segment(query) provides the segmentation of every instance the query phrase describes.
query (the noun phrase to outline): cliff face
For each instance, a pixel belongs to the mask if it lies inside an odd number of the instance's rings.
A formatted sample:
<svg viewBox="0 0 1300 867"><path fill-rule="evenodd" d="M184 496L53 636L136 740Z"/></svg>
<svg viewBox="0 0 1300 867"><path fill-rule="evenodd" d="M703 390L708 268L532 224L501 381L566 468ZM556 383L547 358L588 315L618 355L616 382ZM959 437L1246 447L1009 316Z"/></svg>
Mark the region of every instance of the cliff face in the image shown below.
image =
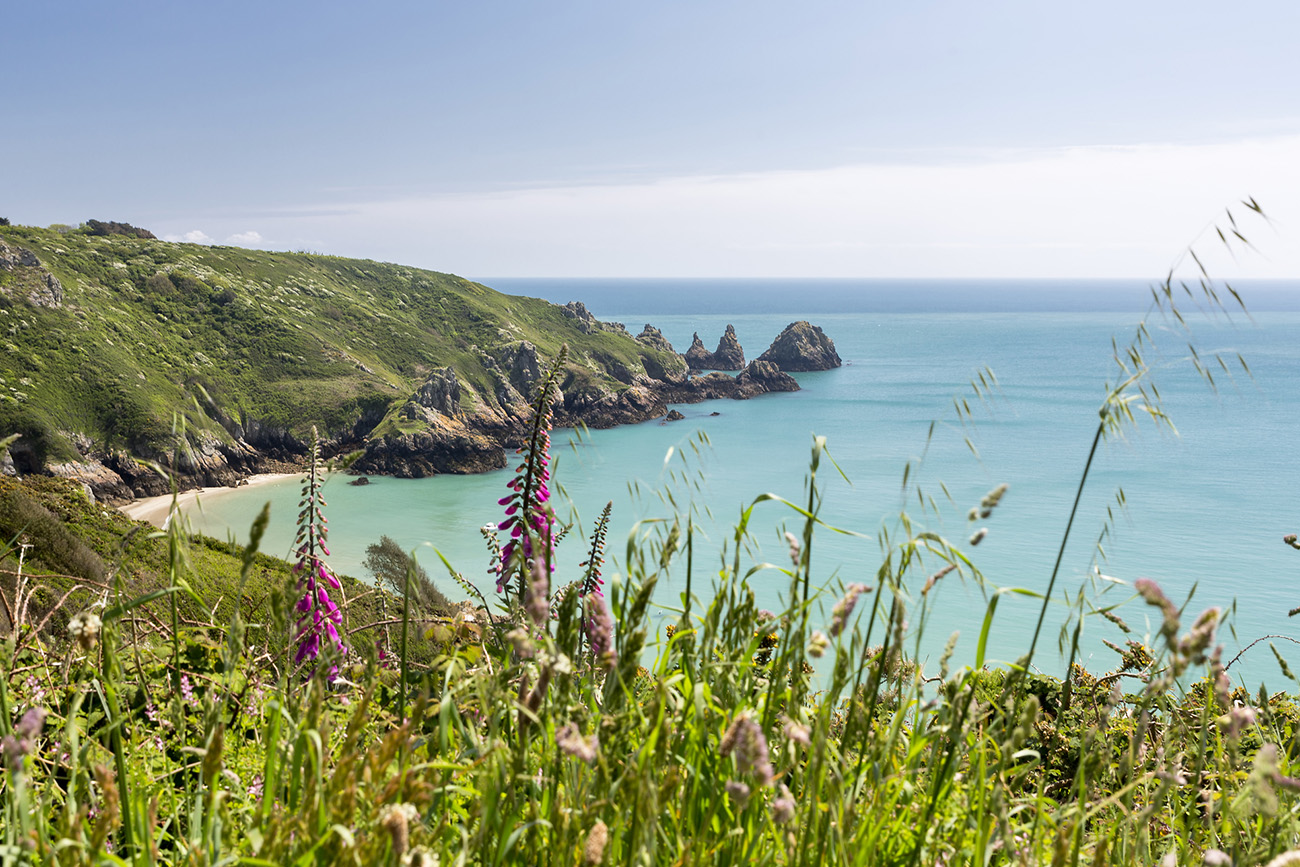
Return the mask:
<svg viewBox="0 0 1300 867"><path fill-rule="evenodd" d="M621 324L598 321L579 301L560 306L538 299L509 296L451 275L371 261L162 242L139 234L0 226L0 316L9 332L0 342L0 437L19 432L0 473L51 473L81 480L100 498L114 501L168 492L169 483L155 465L174 475L181 487L230 484L251 473L286 470L302 462L314 427L328 456L362 450L357 471L412 476L497 469L526 433L535 386L562 344L570 347L555 408L555 423L606 427L663 416L668 402L749 396L793 386L765 369L752 367L735 377L689 379L686 362L652 325L634 337Z"/></svg>

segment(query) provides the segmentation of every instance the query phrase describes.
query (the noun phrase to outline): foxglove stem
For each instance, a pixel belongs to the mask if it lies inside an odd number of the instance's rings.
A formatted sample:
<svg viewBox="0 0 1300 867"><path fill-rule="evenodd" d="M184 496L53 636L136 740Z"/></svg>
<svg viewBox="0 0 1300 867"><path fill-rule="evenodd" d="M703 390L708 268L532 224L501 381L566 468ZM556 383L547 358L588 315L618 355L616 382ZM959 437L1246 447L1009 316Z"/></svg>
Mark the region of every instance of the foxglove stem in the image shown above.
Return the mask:
<svg viewBox="0 0 1300 867"><path fill-rule="evenodd" d="M509 530L509 538L501 548L499 561L495 565L498 593L507 593L513 578L516 582L516 591L520 600L527 599L535 564L541 564L547 576L553 568L552 555L554 515L550 502L550 432L553 399L558 387L559 375L567 355L567 346L563 346L539 389L533 408L533 419L530 437L519 452L523 459L508 486L509 493L498 501L505 509L506 518L496 526L498 530Z"/></svg>
<svg viewBox="0 0 1300 867"><path fill-rule="evenodd" d="M317 659L322 649L322 639L327 638L341 654L347 653L339 631L342 626L342 614L328 592L330 587L341 591L341 584L332 573L322 555L328 556L327 537L327 521L322 510L326 504L321 493L322 483L318 432L313 426L311 454L308 473L304 480L295 542L298 559L293 569L301 596L295 607L298 617L294 638L298 645L294 660L298 664Z"/></svg>

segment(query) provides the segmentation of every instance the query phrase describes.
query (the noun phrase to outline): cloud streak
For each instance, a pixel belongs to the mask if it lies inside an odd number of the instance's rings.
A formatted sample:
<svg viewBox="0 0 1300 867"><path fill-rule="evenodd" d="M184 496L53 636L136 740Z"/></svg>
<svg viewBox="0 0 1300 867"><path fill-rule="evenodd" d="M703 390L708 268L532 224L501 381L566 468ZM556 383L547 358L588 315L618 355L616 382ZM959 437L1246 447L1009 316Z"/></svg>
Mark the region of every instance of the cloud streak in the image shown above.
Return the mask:
<svg viewBox="0 0 1300 867"><path fill-rule="evenodd" d="M511 276L1090 277L1158 275L1231 204L1252 195L1285 227L1300 223L1300 135L1231 143L1068 148L956 154L927 162L874 162L813 171L784 171L671 178L627 183L565 186L347 203L346 214L268 217L269 244L317 249L413 264L470 275ZM1228 272L1258 276L1300 276L1300 253L1293 237L1268 231L1256 239L1266 255L1219 263Z"/></svg>

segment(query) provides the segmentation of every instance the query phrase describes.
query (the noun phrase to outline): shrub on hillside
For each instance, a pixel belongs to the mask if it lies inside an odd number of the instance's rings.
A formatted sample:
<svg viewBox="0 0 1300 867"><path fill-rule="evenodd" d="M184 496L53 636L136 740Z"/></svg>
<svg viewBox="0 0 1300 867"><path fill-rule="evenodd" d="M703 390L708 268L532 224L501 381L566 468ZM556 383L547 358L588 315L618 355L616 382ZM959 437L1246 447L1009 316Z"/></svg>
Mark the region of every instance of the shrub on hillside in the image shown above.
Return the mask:
<svg viewBox="0 0 1300 867"><path fill-rule="evenodd" d="M97 582L103 582L107 570L104 561L67 527L61 519L15 483L0 486L0 539L4 542L17 541L24 538L31 548L27 556L28 561L42 565L51 571Z"/></svg>
<svg viewBox="0 0 1300 867"><path fill-rule="evenodd" d="M451 608L451 602L439 591L427 572L391 537L383 535L379 542L368 546L364 565L380 585L390 589L400 597L403 593L408 567L411 571L411 600L421 610L428 613L443 613Z"/></svg>
<svg viewBox="0 0 1300 867"><path fill-rule="evenodd" d="M92 219L87 221L85 225L88 234L97 236L120 235L134 237L142 239L156 239L155 235L150 231L127 223L111 221L101 221Z"/></svg>

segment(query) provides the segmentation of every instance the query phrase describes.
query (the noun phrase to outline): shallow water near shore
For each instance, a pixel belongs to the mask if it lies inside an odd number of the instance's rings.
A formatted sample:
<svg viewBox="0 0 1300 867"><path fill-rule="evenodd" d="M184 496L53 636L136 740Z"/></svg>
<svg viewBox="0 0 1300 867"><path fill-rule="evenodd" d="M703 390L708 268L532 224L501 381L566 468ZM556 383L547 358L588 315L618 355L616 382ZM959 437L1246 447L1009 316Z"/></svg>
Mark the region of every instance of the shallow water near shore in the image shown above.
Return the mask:
<svg viewBox="0 0 1300 867"><path fill-rule="evenodd" d="M671 488L677 503L709 507L695 551L695 593L705 603L720 551L740 510L766 491L803 503L812 435L821 435L848 482L825 460L818 478L825 491L824 522L860 535L819 532L813 547L814 572L824 580L875 584L882 526L898 541L898 512L966 546L989 586L950 576L931 595L919 651L932 667L950 633L961 632L955 662L971 663L986 604L995 587L1045 589L1113 369L1110 338L1128 342L1138 315L1088 312L822 313L807 316L833 338L846 366L828 372L800 374L801 392L679 406L685 420L587 432L555 431L554 448L561 517L578 516L586 533L606 501L614 501L605 575L621 573L626 538L636 520L672 517L655 489ZM1188 620L1209 605L1237 606L1221 637L1229 657L1261 635L1296 635L1286 612L1300 604L1300 554L1281 543L1282 535L1300 529L1295 499L1300 475L1295 459L1300 406L1289 394L1300 365L1300 313L1267 312L1236 322L1191 320L1200 355L1245 356L1254 376L1219 374L1217 394L1192 372L1185 341L1151 323L1162 356L1153 376L1180 437L1145 422L1100 448L1063 563L1057 592L1092 581L1101 606L1125 600L1136 577L1153 577L1179 604L1190 596ZM416 553L448 596L463 598L431 549L435 547L491 597L492 582L479 526L502 519L497 503L511 474L503 472L412 480L373 477L365 487L337 475L326 483L333 567L361 576L366 546L386 534ZM244 538L256 512L270 500L273 520L262 549L288 558L300 483L290 479L220 493L187 512L195 529L216 537ZM788 313L665 315L607 309L587 298L597 317L624 321L634 333L649 320L683 351L696 330L710 350L730 322L751 359L797 316ZM990 641L990 660L1013 660L1025 650L1038 613L1038 600L1011 595L1000 601ZM791 509L773 501L759 506L750 525L759 547L742 562L788 563L781 530L801 524ZM1112 669L1117 658L1101 639L1123 645L1126 635L1095 616L1084 626L1082 662L1096 672ZM1251 688L1283 680L1265 642L1246 653L1229 671ZM979 547L969 549L967 511L1000 482L1011 486ZM748 579L761 607L778 610L789 579L772 568ZM1053 608L1036 663L1051 674L1065 669L1055 647L1065 608ZM559 549L558 584L576 577L587 546L576 530ZM987 364L1001 386L981 405L968 382ZM655 593L664 609L679 607L684 576L680 568ZM939 510L900 500L904 466ZM1138 638L1152 629L1147 608L1134 601L1120 611ZM969 400L975 422L962 424L953 408L954 398ZM912 577L914 630L924 572ZM1101 560L1095 552L1110 509L1113 516ZM1121 485L1128 508L1115 505ZM700 431L712 445L697 449Z"/></svg>

